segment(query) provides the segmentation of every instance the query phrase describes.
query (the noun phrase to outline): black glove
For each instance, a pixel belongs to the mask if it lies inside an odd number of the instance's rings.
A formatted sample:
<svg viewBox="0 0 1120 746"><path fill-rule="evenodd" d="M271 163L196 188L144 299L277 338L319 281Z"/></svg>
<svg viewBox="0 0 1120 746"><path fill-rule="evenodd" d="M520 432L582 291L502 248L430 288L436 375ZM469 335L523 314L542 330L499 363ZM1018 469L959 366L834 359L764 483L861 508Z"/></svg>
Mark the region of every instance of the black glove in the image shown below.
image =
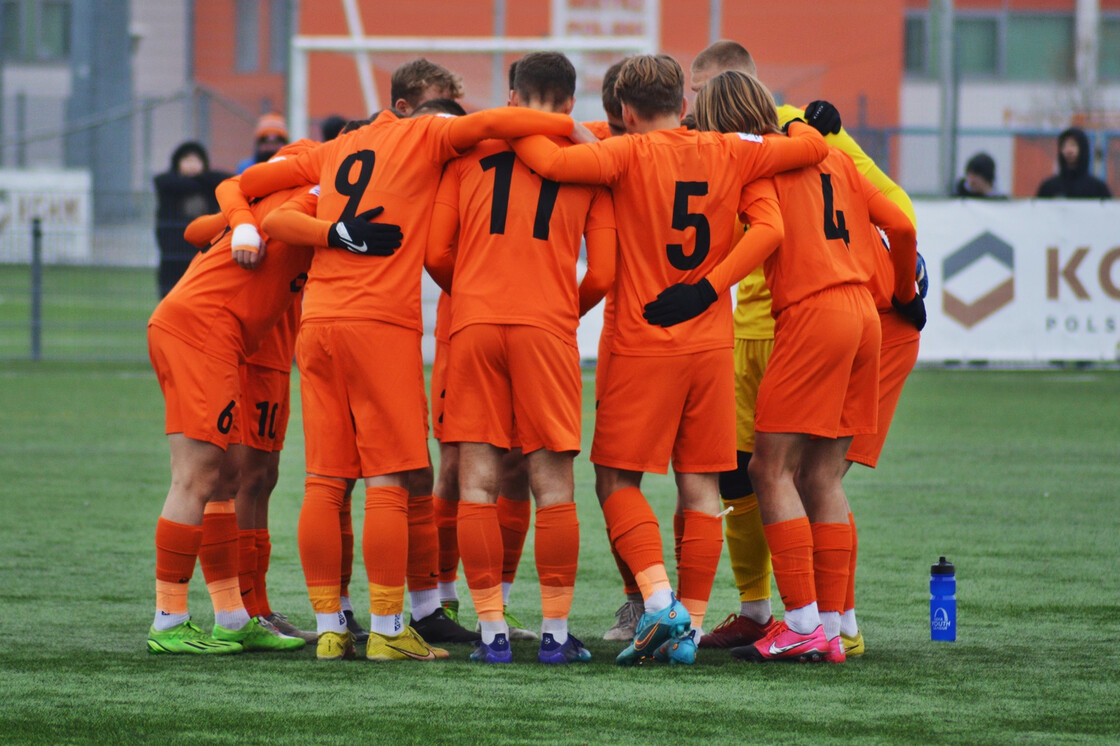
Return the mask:
<svg viewBox="0 0 1120 746"><path fill-rule="evenodd" d="M928 295L929 287L929 279L925 260L919 252L916 261L916 282L918 294L924 299Z"/></svg>
<svg viewBox="0 0 1120 746"><path fill-rule="evenodd" d="M651 325L667 327L692 319L701 314L718 299L718 295L707 279L694 284L682 283L675 284L662 291L655 300L645 305L643 316Z"/></svg>
<svg viewBox="0 0 1120 746"><path fill-rule="evenodd" d="M909 303L902 303L897 298L892 296L892 305L897 312L909 321L920 331L926 326L927 317L924 301L920 295L915 294L914 298Z"/></svg>
<svg viewBox="0 0 1120 746"><path fill-rule="evenodd" d="M842 126L840 114L834 105L827 101L817 100L810 103L805 110L805 121L822 135L838 134Z"/></svg>
<svg viewBox="0 0 1120 746"><path fill-rule="evenodd" d="M348 219L331 224L328 235L328 246L343 249L355 254L381 257L390 256L400 247L403 236L399 225L370 222L383 211L383 207L379 206Z"/></svg>

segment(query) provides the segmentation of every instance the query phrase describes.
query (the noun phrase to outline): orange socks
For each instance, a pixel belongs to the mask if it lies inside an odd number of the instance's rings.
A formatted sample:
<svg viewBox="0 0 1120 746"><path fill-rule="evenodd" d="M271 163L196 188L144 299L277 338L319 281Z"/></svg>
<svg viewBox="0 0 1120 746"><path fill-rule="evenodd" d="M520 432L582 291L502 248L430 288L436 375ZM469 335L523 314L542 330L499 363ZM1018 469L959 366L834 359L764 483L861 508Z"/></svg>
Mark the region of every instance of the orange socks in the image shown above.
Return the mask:
<svg viewBox="0 0 1120 746"><path fill-rule="evenodd" d="M481 622L500 623L505 618L501 593L501 570L503 546L497 506L493 504L482 504L460 501L458 511L458 539L464 571L478 617Z"/></svg>
<svg viewBox="0 0 1120 746"><path fill-rule="evenodd" d="M234 500L207 503L204 512L202 527L202 541L199 551L199 559L214 608L216 624L229 629L240 629L250 619L240 597L238 531Z"/></svg>
<svg viewBox="0 0 1120 746"><path fill-rule="evenodd" d="M254 530L256 549L256 570L254 582L254 588L257 605L261 615L267 617L272 614L267 594L266 576L269 568L272 548L268 528L259 528Z"/></svg>
<svg viewBox="0 0 1120 746"><path fill-rule="evenodd" d="M459 552L457 534L457 523L458 501L447 500L437 495L434 499L435 524L438 538L438 570L440 583L453 583L457 578L457 571L459 563Z"/></svg>
<svg viewBox="0 0 1120 746"><path fill-rule="evenodd" d="M160 516L157 522L155 535L156 557L156 611L154 625L158 630L167 629L183 622L188 618L188 586L193 573L202 538L202 527L173 522Z"/></svg>
<svg viewBox="0 0 1120 746"><path fill-rule="evenodd" d="M722 517L686 509L681 516L682 532L680 543L679 572L679 584L680 600L691 616L692 627L699 629L702 625L723 545Z"/></svg>
<svg viewBox="0 0 1120 746"><path fill-rule="evenodd" d="M611 551L614 558L624 585L624 592L627 596L640 595L640 590L635 579L633 574L615 547L614 542L610 540L610 532L608 527L608 539Z"/></svg>
<svg viewBox="0 0 1120 746"><path fill-rule="evenodd" d="M813 547L813 556L814 578L817 594L818 608L820 612L843 612L847 590L851 547L852 528L849 523L812 523L811 528Z"/></svg>
<svg viewBox="0 0 1120 746"><path fill-rule="evenodd" d="M796 519L765 525L764 530L771 553L774 575L787 612L816 602L817 594L814 579L813 536L807 516Z"/></svg>
<svg viewBox="0 0 1120 746"><path fill-rule="evenodd" d="M352 519L352 500L349 494L344 497L339 517L342 543L340 587L340 597L349 597L349 587L352 577L355 548L355 537Z"/></svg>
<svg viewBox="0 0 1120 746"><path fill-rule="evenodd" d="M501 531L503 551L502 568L502 583L513 583L522 553L523 547L530 524L532 505L530 500L518 501L499 496L497 500L498 519Z"/></svg>
<svg viewBox="0 0 1120 746"><path fill-rule="evenodd" d="M255 582L257 575L257 548L255 530L251 529L238 529L238 546L239 550L238 573L240 593L244 605L249 616L256 616L261 614L256 595Z"/></svg>
<svg viewBox="0 0 1120 746"><path fill-rule="evenodd" d="M342 631L346 626L336 620L341 614L340 590L341 586L342 544L340 516L343 506L346 483L342 480L318 477L307 477L305 481L305 494L298 525L298 542L301 561L311 603L319 624L319 631Z"/></svg>
<svg viewBox="0 0 1120 746"><path fill-rule="evenodd" d="M685 518L682 512L674 512L673 519L674 545L674 553L675 563L678 570L678 584L680 580L679 571L681 561L682 543L685 530Z"/></svg>
<svg viewBox="0 0 1120 746"><path fill-rule="evenodd" d="M614 493L603 503L602 507L613 545L633 573L644 599L649 600L655 593L671 590L663 560L661 539L656 517L638 488L625 488Z"/></svg>
<svg viewBox="0 0 1120 746"><path fill-rule="evenodd" d="M849 512L848 516L851 535L851 551L849 563L849 570L847 582L847 586L843 608L844 612L855 608L855 579L857 559L858 539L856 525L853 514Z"/></svg>
<svg viewBox="0 0 1120 746"><path fill-rule="evenodd" d="M437 530L434 521L434 501L432 495L421 497L410 497L408 503L408 545L407 582L410 593L423 590L436 589L438 576L438 546Z"/></svg>
<svg viewBox="0 0 1120 746"><path fill-rule="evenodd" d="M371 631L386 635L396 635L404 628L401 619L404 600L404 587L408 563L409 538L408 491L402 487L367 487L363 536L363 555L369 579L370 593Z"/></svg>
<svg viewBox="0 0 1120 746"><path fill-rule="evenodd" d="M567 620L570 612L578 563L579 545L579 525L576 512L576 504L571 502L536 509L535 557L541 588L543 619Z"/></svg>

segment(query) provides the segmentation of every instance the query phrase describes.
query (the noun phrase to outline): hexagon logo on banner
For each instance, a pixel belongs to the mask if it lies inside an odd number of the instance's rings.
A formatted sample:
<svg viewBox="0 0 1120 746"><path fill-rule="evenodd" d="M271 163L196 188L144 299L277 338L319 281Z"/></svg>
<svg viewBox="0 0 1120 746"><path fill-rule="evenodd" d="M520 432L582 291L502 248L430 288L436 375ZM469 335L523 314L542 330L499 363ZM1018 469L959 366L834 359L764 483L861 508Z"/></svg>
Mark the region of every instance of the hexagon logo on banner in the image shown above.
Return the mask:
<svg viewBox="0 0 1120 746"><path fill-rule="evenodd" d="M945 258L942 264L943 272L943 287L942 296L944 313L967 328L971 328L1010 303L1014 298L1014 250L1012 246L990 232L986 231ZM950 284L969 289L970 300L960 296L967 294L958 290L956 294L949 289ZM959 278L957 283L952 282L954 278Z"/></svg>

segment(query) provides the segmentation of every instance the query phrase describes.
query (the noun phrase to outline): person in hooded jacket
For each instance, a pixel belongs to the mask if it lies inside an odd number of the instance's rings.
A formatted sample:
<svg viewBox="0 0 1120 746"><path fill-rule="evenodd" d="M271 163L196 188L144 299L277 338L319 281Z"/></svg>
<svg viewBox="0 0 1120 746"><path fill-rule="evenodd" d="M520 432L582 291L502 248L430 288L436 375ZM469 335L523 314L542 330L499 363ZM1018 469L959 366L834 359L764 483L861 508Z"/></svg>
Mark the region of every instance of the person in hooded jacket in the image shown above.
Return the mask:
<svg viewBox="0 0 1120 746"><path fill-rule="evenodd" d="M218 212L219 206L215 196L215 189L220 182L229 177L228 173L210 170L207 152L199 142L183 142L172 153L169 170L154 177L157 200L156 225L156 238L160 256L157 277L160 298L165 297L184 273L198 250L183 237L184 230L191 221L202 215Z"/></svg>
<svg viewBox="0 0 1120 746"><path fill-rule="evenodd" d="M1111 198L1112 194L1107 184L1089 172L1090 156L1090 144L1085 132L1077 128L1068 128L1058 136L1058 157L1059 173L1042 181L1035 196L1042 198Z"/></svg>

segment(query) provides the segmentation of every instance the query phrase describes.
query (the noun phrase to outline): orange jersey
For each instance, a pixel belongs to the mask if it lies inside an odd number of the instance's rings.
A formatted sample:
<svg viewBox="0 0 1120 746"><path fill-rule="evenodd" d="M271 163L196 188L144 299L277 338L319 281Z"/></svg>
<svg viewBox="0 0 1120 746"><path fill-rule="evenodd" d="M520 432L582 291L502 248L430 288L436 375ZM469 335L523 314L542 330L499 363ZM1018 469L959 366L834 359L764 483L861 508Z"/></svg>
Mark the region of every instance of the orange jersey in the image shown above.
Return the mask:
<svg viewBox="0 0 1120 746"><path fill-rule="evenodd" d="M746 210L752 227L734 253L756 244L774 247L781 236L781 220L771 191L744 189L745 185L778 172L818 162L828 151L823 139L809 126L795 126L793 138L691 131L681 128L612 138L595 143L561 148L541 137L516 142L517 153L535 171L551 179L610 185L619 222L619 265L615 286L613 353L636 355L675 355L733 346L729 287L741 277L732 250L738 215ZM692 320L667 328L650 325L642 316L644 306L668 286L678 283L694 283L706 278L723 299Z"/></svg>
<svg viewBox="0 0 1120 746"><path fill-rule="evenodd" d="M391 257L363 257L332 249L315 250L306 289L303 311L305 320L340 319L377 320L421 331L421 271L429 229L431 208L444 163L487 137L512 137L534 133L568 135L573 127L571 117L522 109L495 109L461 117L435 115L401 119L385 112L372 123L288 160L255 165L241 176L244 193L256 196L299 183L318 183L321 189L316 214L323 226L316 247L325 246L330 224L381 205L385 209L379 221L401 225L403 244Z"/></svg>
<svg viewBox="0 0 1120 746"><path fill-rule="evenodd" d="M447 164L436 198L429 250L429 262L434 251L450 258L446 248L458 230L453 279L451 334L476 323L526 325L542 328L573 342L580 314L576 272L582 236L587 235L589 256L603 248L613 256L616 241L613 205L610 194L605 188L561 183L541 178L524 165L504 141L489 140Z"/></svg>
<svg viewBox="0 0 1120 746"><path fill-rule="evenodd" d="M447 292L441 290L437 305L436 322L434 332L434 338L440 342L450 342L451 309L450 296Z"/></svg>
<svg viewBox="0 0 1120 746"><path fill-rule="evenodd" d="M153 312L149 324L163 329L197 348L219 357L238 363L255 352L265 337L288 310L302 288L311 259L311 250L302 246L291 246L267 237L267 257L256 270L246 271L233 262L231 256L232 234L227 231L207 250L195 257L183 278ZM304 188L278 192L254 203L251 208L258 224L273 209Z"/></svg>
<svg viewBox="0 0 1120 746"><path fill-rule="evenodd" d="M247 363L276 370L290 371L294 357L296 336L300 321L301 299L298 294L288 309L262 341L256 351L247 357Z"/></svg>
<svg viewBox="0 0 1120 746"><path fill-rule="evenodd" d="M592 134L600 140L606 139L612 136L612 135L608 121L589 121L582 123Z"/></svg>
<svg viewBox="0 0 1120 746"><path fill-rule="evenodd" d="M772 313L775 319L784 308L826 288L849 283L868 284L876 272L876 256L883 253L882 242L872 223L870 203L887 204L892 206L890 229L900 236L908 234L911 238L909 251L913 252L913 228L905 214L882 195L856 168L850 157L837 148L831 148L827 158L815 166L779 175L774 178L785 227L785 238L780 249L765 260L765 277L772 294Z"/></svg>

